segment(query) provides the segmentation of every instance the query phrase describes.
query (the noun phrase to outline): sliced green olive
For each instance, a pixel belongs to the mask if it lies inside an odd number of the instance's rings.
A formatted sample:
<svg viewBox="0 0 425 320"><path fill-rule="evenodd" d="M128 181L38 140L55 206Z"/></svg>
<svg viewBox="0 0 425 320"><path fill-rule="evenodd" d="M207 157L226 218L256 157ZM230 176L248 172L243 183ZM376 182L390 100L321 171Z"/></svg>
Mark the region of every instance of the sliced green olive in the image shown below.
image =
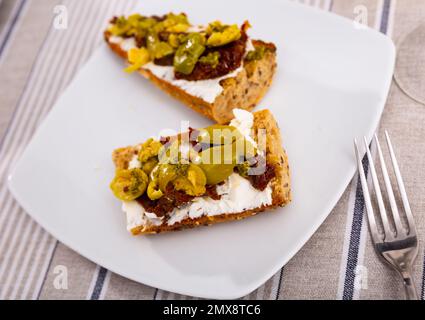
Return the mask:
<svg viewBox="0 0 425 320"><path fill-rule="evenodd" d="M168 185L171 182L178 177L177 168L176 170L176 165L168 164L162 164L159 166L158 177L158 184L160 189L164 192L165 192Z"/></svg>
<svg viewBox="0 0 425 320"><path fill-rule="evenodd" d="M169 43L171 47L176 48L178 48L180 44L179 36L176 34L173 33L169 35L168 39L168 43Z"/></svg>
<svg viewBox="0 0 425 320"><path fill-rule="evenodd" d="M191 74L196 64L201 56L205 50L205 38L199 33L190 33L186 38L183 44L179 46L175 54L173 63L176 71L185 74Z"/></svg>
<svg viewBox="0 0 425 320"><path fill-rule="evenodd" d="M119 199L125 201L130 201L135 199L141 196L145 191L147 187L148 183L148 177L144 171L138 168L129 170L123 169L117 170L115 177L112 182L110 186L115 196Z"/></svg>
<svg viewBox="0 0 425 320"><path fill-rule="evenodd" d="M158 162L157 158L156 157L152 157L144 163L142 165L142 170L149 176L153 169L157 166Z"/></svg>
<svg viewBox="0 0 425 320"><path fill-rule="evenodd" d="M125 69L126 72L130 73L134 72L138 70L144 65L150 61L150 56L148 50L145 48L133 48L128 51L127 55L130 66Z"/></svg>
<svg viewBox="0 0 425 320"><path fill-rule="evenodd" d="M219 31L213 31L207 41L207 46L211 47L215 47L222 46L224 45L240 39L241 37L241 32L238 26L236 24L234 25L228 26L223 29L225 30Z"/></svg>
<svg viewBox="0 0 425 320"><path fill-rule="evenodd" d="M208 185L215 185L224 181L232 174L235 166L234 164L201 164L200 167L203 171L204 172L206 177L206 181Z"/></svg>
<svg viewBox="0 0 425 320"><path fill-rule="evenodd" d="M237 169L240 176L241 175L243 177L247 177L249 174L249 170L251 167L249 162L247 161L246 161L242 163L237 165Z"/></svg>
<svg viewBox="0 0 425 320"><path fill-rule="evenodd" d="M228 26L224 24L221 21L217 20L208 24L206 31L207 34L210 35L215 32L220 32L224 31L224 29Z"/></svg>
<svg viewBox="0 0 425 320"><path fill-rule="evenodd" d="M257 46L255 49L255 50L248 52L246 56L246 60L249 61L259 60L263 59L264 56L266 52L266 47L264 46Z"/></svg>
<svg viewBox="0 0 425 320"><path fill-rule="evenodd" d="M201 143L220 145L232 143L238 139L243 137L241 133L236 128L232 126L220 125L213 125L202 129L201 129L197 137L197 141Z"/></svg>
<svg viewBox="0 0 425 320"><path fill-rule="evenodd" d="M148 197L152 200L156 200L160 199L163 195L163 192L159 189L158 188L157 184L153 181L151 181L148 186L147 191L147 193Z"/></svg>
<svg viewBox="0 0 425 320"><path fill-rule="evenodd" d="M153 200L160 198L165 192L169 184L172 182L174 189L184 191L187 195L198 196L205 193L206 177L202 169L194 164L185 165L181 164L160 164L155 167L151 173L151 181L148 187L148 196Z"/></svg>
<svg viewBox="0 0 425 320"><path fill-rule="evenodd" d="M174 180L173 184L176 190L180 190L185 192L187 194L193 196L199 196L205 193L206 189L205 186L207 182L206 176L202 169L196 165L190 164L187 170L186 176L180 176Z"/></svg>
<svg viewBox="0 0 425 320"><path fill-rule="evenodd" d="M199 62L210 65L212 68L216 68L219 63L220 57L220 53L217 51L213 51L215 52L211 52L206 55L201 57L199 60Z"/></svg>
<svg viewBox="0 0 425 320"><path fill-rule="evenodd" d="M169 44L167 42L161 41L160 40L157 34L153 32L150 32L147 37L147 48L151 57L155 59L159 59L169 55L173 53L174 51L173 47Z"/></svg>
<svg viewBox="0 0 425 320"><path fill-rule="evenodd" d="M162 31L178 33L181 32L186 32L190 25L187 18L185 14L176 14L170 13L166 15L165 19L157 23L153 28L155 32L162 32Z"/></svg>
<svg viewBox="0 0 425 320"><path fill-rule="evenodd" d="M160 151L163 146L160 142L155 140L151 138L152 139L149 139L144 143L142 145L138 155L139 161L143 163L149 160L150 158L158 156L158 155Z"/></svg>
<svg viewBox="0 0 425 320"><path fill-rule="evenodd" d="M154 167L150 174L149 178L150 180L149 184L147 188L147 193L148 197L152 200L156 200L162 197L163 193L160 189L158 183L158 178L160 165L158 163L158 165Z"/></svg>
<svg viewBox="0 0 425 320"><path fill-rule="evenodd" d="M244 138L240 138L230 144L225 144L212 147L205 150L199 153L200 159L200 167L204 172L207 178L207 184L214 185L224 181L234 172L234 168L245 161L245 159L250 159L256 155L257 151L252 143Z"/></svg>
<svg viewBox="0 0 425 320"><path fill-rule="evenodd" d="M233 143L228 145L220 146L213 147L205 150L199 153L201 160L200 167L204 172L206 176L208 185L214 185L224 181L231 175L236 164L235 157L233 151Z"/></svg>

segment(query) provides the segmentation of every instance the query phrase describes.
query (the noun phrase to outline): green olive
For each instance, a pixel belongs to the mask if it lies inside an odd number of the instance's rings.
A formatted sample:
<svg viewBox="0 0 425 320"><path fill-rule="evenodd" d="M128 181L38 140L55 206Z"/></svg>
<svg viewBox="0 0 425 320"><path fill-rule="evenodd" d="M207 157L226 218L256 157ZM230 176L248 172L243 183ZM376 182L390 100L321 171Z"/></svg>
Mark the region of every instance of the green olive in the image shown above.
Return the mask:
<svg viewBox="0 0 425 320"><path fill-rule="evenodd" d="M157 181L158 179L158 185L160 189L164 192L165 192L168 184L178 177L177 168L176 170L176 165L170 164L161 164L159 167L158 176Z"/></svg>
<svg viewBox="0 0 425 320"><path fill-rule="evenodd" d="M199 33L190 33L186 38L183 44L179 46L175 54L173 63L176 71L187 75L192 73L198 60L205 50L205 38Z"/></svg>
<svg viewBox="0 0 425 320"><path fill-rule="evenodd" d="M216 68L219 63L220 57L220 53L217 51L213 51L215 52L211 52L206 55L201 57L199 60L202 63L210 65L212 68Z"/></svg>
<svg viewBox="0 0 425 320"><path fill-rule="evenodd" d="M186 32L190 25L188 20L185 14L176 14L170 13L166 15L165 19L159 22L157 22L153 29L156 32L162 32L162 31L178 33L181 32Z"/></svg>
<svg viewBox="0 0 425 320"><path fill-rule="evenodd" d="M173 33L169 35L168 39L168 43L174 48L178 48L180 44L180 42L179 38L177 34L176 34Z"/></svg>
<svg viewBox="0 0 425 320"><path fill-rule="evenodd" d="M206 183L209 185L215 185L224 181L232 174L234 169L235 165L231 164L201 164L200 167L203 171L205 173L206 179Z"/></svg>
<svg viewBox="0 0 425 320"><path fill-rule="evenodd" d="M198 196L205 193L206 177L202 169L194 164L185 165L181 164L158 164L152 171L150 176L151 180L150 184L149 184L147 193L150 199L155 200L161 197L165 192L167 187L171 182L176 190L184 191L187 195Z"/></svg>
<svg viewBox="0 0 425 320"><path fill-rule="evenodd" d="M224 24L221 21L217 20L208 24L206 31L207 34L210 35L215 32L220 32L224 31L224 29L228 26Z"/></svg>
<svg viewBox="0 0 425 320"><path fill-rule="evenodd" d="M150 174L154 168L155 168L158 163L158 161L156 157L152 157L144 163L142 165L142 169L147 175L151 175Z"/></svg>
<svg viewBox="0 0 425 320"><path fill-rule="evenodd" d="M237 40L241 38L241 32L237 25L230 25L232 26L227 26L221 31L213 31L207 41L207 46L211 47L215 47L222 46Z"/></svg>
<svg viewBox="0 0 425 320"><path fill-rule="evenodd" d="M115 177L111 183L110 187L117 198L124 201L129 201L134 200L141 196L145 191L147 187L148 183L148 177L144 171L138 168L129 170L123 169L117 170Z"/></svg>
<svg viewBox="0 0 425 320"><path fill-rule="evenodd" d="M246 161L242 163L237 165L237 168L239 175L243 177L247 177L249 175L249 171L251 167L249 162L247 161Z"/></svg>
<svg viewBox="0 0 425 320"><path fill-rule="evenodd" d="M206 176L208 185L214 185L224 181L231 175L236 164L235 156L233 150L234 150L233 143L228 145L221 146L216 146L205 150L199 153L201 160L200 167L204 172Z"/></svg>
<svg viewBox="0 0 425 320"><path fill-rule="evenodd" d="M160 166L158 163L153 169L150 174L149 178L150 180L149 184L147 188L147 193L148 197L152 200L156 200L162 197L163 193L160 189L158 183L158 179Z"/></svg>
<svg viewBox="0 0 425 320"><path fill-rule="evenodd" d="M206 149L199 153L200 161L200 167L204 172L207 178L207 184L212 185L222 182L228 178L234 171L234 168L245 161L245 159L250 159L256 155L257 151L251 142L242 137L230 144L219 145Z"/></svg>
<svg viewBox="0 0 425 320"><path fill-rule="evenodd" d="M163 193L158 187L155 181L151 181L148 186L147 190L147 194L150 199L152 200L156 200L160 199L163 195Z"/></svg>
<svg viewBox="0 0 425 320"><path fill-rule="evenodd" d="M197 141L201 143L211 144L218 145L230 144L238 139L243 137L241 133L236 128L232 126L220 125L214 125L201 129L197 138Z"/></svg>
<svg viewBox="0 0 425 320"><path fill-rule="evenodd" d="M158 155L160 151L163 146L160 142L155 140L151 138L152 139L149 139L144 143L142 145L138 155L139 161L143 163L149 160L150 158L158 156Z"/></svg>
<svg viewBox="0 0 425 320"><path fill-rule="evenodd" d="M266 47L264 46L257 46L256 48L255 46L255 50L248 52L246 56L246 60L248 61L259 60L263 59L264 56L266 52Z"/></svg>
<svg viewBox="0 0 425 320"><path fill-rule="evenodd" d="M174 51L173 47L169 44L167 42L161 41L160 41L158 36L157 34L153 32L149 32L148 36L147 37L147 48L151 57L155 59L159 59L169 55L173 53Z"/></svg>
<svg viewBox="0 0 425 320"><path fill-rule="evenodd" d="M187 170L186 176L180 176L173 181L174 186L176 190L180 190L185 192L187 194L193 196L199 196L204 194L206 190L205 186L207 181L206 175L201 168L194 164L190 164Z"/></svg>

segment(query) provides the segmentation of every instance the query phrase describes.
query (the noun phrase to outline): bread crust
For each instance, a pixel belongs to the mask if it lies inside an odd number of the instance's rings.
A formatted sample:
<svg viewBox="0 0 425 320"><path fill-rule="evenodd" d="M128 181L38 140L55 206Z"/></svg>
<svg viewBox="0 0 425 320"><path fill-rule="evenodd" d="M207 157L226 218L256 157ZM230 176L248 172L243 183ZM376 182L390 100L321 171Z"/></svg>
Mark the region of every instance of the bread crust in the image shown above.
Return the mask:
<svg viewBox="0 0 425 320"><path fill-rule="evenodd" d="M263 212L267 209L273 209L284 206L291 202L290 172L287 155L282 146L280 131L276 121L269 110L262 110L254 113L254 138L257 137L258 130L264 129L266 134L266 160L275 167L276 173L276 177L271 180L272 196L272 204L268 206L264 206L243 212L210 216L204 216L194 219L188 218L169 226L170 225L152 226L142 226L131 229L132 235L149 234L153 234L171 231L175 231L200 226L204 226L234 220L240 220L257 214ZM130 146L125 148L121 148L114 151L112 157L114 163L117 169L126 169L134 154L137 154L139 146Z"/></svg>
<svg viewBox="0 0 425 320"><path fill-rule="evenodd" d="M276 60L276 47L271 43L267 43L257 40L252 40L254 46L265 46L269 48L261 60L245 61L243 70L235 77L222 80L220 84L223 88L223 92L217 97L213 103L209 103L198 97L191 95L180 88L155 76L151 71L142 69L138 72L149 80L159 88L197 112L220 124L228 123L233 117L232 110L236 108L252 111L255 106L259 103L264 96L271 85L277 67ZM109 32L105 32L104 37L110 48L119 56L127 61L127 52L123 50L120 45L109 41L111 36Z"/></svg>

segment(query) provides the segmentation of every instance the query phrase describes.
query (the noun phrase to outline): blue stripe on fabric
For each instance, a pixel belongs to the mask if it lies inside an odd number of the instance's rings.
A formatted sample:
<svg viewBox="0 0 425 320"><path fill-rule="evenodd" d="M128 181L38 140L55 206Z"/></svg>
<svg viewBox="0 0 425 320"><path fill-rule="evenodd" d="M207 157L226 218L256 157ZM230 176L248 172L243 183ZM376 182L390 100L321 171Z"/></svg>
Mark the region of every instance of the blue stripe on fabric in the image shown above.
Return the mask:
<svg viewBox="0 0 425 320"><path fill-rule="evenodd" d="M100 295L105 281L108 270L102 267L100 267L99 270L94 288L90 299L93 300L99 300Z"/></svg>
<svg viewBox="0 0 425 320"><path fill-rule="evenodd" d="M22 0L16 12L8 29L6 32L4 40L0 45L0 57L1 57L14 29L16 24L20 17L27 0Z"/></svg>
<svg viewBox="0 0 425 320"><path fill-rule="evenodd" d="M359 177L356 188L356 196L354 204L354 211L351 230L349 247L347 257L347 261L344 285L344 289L342 299L345 300L352 300L354 292L354 284L356 273L356 269L358 262L359 246L360 244L361 232L364 214L364 202L363 191L361 185L361 181ZM367 176L369 167L367 157L365 157L362 162L366 177Z"/></svg>
<svg viewBox="0 0 425 320"><path fill-rule="evenodd" d="M275 300L279 300L280 293L281 291L281 287L283 279L283 275L284 267L282 267L280 271L280 274L278 286L276 294Z"/></svg>
<svg viewBox="0 0 425 320"><path fill-rule="evenodd" d="M390 10L391 6L391 0L384 0L384 4L383 9L381 22L380 27L380 32L386 34L387 34L388 30L388 26Z"/></svg>

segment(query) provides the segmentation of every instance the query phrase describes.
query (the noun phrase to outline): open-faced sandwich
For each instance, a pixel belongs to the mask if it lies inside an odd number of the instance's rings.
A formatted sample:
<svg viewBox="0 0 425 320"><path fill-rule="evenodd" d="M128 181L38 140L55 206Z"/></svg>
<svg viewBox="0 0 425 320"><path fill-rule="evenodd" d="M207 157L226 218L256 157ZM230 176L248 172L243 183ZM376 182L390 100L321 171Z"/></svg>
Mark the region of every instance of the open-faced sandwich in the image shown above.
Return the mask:
<svg viewBox="0 0 425 320"><path fill-rule="evenodd" d="M122 207L127 216L127 228L134 235L176 230L249 217L265 210L286 205L291 201L289 167L287 157L282 147L279 129L274 118L267 109L253 113L239 109L234 109L235 118L227 125L215 125L201 129L189 128L188 132L173 136L150 139L139 145L118 149L113 152L113 158L116 168L116 174L110 185L114 195L123 202Z"/></svg>
<svg viewBox="0 0 425 320"><path fill-rule="evenodd" d="M250 39L246 32L250 26L246 21L242 26L221 24L218 20L205 26L194 26L190 24L185 14L175 14L171 13L163 16L152 16L148 17L137 14L126 17L122 16L113 18L104 34L109 47L130 64L126 70L130 72L137 71L160 88L196 111L221 124L228 123L233 117L232 111L235 107L251 111L257 105L270 86L276 69L276 48L274 44Z"/></svg>

